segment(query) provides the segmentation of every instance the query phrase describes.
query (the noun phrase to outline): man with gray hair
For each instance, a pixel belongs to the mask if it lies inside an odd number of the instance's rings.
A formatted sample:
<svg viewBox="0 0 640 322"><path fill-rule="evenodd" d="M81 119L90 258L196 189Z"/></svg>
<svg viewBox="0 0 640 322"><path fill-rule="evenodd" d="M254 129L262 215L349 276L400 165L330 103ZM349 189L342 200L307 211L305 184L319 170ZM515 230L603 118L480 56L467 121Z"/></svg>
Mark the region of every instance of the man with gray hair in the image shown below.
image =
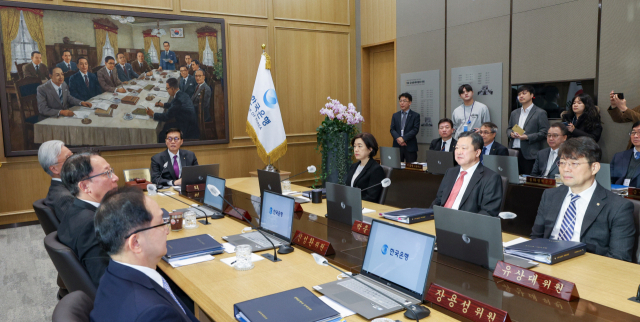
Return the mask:
<svg viewBox="0 0 640 322"><path fill-rule="evenodd" d="M64 142L57 140L52 140L43 143L38 150L38 160L43 169L51 178L51 183L46 197L44 201L45 205L53 210L59 221L61 221L66 211L72 203L74 198L62 182L61 177L61 171L63 163L73 154L65 145Z"/></svg>

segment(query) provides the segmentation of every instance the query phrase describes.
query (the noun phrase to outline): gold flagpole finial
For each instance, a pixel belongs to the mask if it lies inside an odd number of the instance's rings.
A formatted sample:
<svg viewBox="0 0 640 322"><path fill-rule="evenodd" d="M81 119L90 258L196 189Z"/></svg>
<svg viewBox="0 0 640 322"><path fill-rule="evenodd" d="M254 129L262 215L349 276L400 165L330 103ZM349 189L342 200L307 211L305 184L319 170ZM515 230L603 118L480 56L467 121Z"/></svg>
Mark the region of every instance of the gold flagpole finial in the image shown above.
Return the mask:
<svg viewBox="0 0 640 322"><path fill-rule="evenodd" d="M264 44L261 45L263 52L264 54L266 46L265 44Z"/></svg>
<svg viewBox="0 0 640 322"><path fill-rule="evenodd" d="M271 66L270 56L265 52L266 45L264 44L262 44L263 55L266 57L266 61L265 68L266 69L270 70Z"/></svg>

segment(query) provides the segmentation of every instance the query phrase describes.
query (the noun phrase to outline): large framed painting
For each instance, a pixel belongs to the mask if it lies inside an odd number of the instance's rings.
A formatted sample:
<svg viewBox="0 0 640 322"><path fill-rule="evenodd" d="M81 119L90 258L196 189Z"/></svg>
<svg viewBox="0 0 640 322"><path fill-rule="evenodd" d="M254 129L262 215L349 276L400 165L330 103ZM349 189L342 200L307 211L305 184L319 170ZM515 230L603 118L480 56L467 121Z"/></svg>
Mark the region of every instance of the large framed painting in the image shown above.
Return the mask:
<svg viewBox="0 0 640 322"><path fill-rule="evenodd" d="M229 142L228 115L228 89L225 47L225 24L223 19L33 4L3 1L0 5L1 43L0 82L2 127L6 156L35 155L42 142L55 139L61 140L73 150L88 148L95 150L109 150L163 147L166 129L177 127L183 132L184 145L220 144Z"/></svg>

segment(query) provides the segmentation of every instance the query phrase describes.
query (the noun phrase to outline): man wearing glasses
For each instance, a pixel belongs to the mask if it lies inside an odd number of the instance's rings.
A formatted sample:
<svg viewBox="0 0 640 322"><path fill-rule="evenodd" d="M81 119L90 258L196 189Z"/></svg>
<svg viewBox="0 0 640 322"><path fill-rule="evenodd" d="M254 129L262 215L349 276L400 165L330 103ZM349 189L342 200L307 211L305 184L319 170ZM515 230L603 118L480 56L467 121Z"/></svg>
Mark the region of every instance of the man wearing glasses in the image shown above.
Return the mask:
<svg viewBox="0 0 640 322"><path fill-rule="evenodd" d="M509 154L507 148L501 144L495 141L496 134L498 129L497 125L491 122L484 122L481 126L478 132L482 137L484 142L484 146L480 158L481 163L484 155L497 155L508 156Z"/></svg>
<svg viewBox="0 0 640 322"><path fill-rule="evenodd" d="M640 121L636 121L632 126L631 132L629 133L631 142L633 146L632 148L615 154L611 162L611 182L615 184L634 187L638 187L640 183L638 180L640 176Z"/></svg>
<svg viewBox="0 0 640 322"><path fill-rule="evenodd" d="M531 175L537 177L555 178L555 175L559 174L559 170L557 166L557 163L559 159L558 150L561 144L566 141L568 133L569 133L567 128L562 122L556 122L550 126L547 135L547 142L550 147L538 151Z"/></svg>
<svg viewBox="0 0 640 322"><path fill-rule="evenodd" d="M95 236L106 250L111 259L98 288L91 317L91 321L177 321L194 322L198 321L191 312L192 308L181 301L176 289L172 290L167 280L156 271L157 264L167 252L166 242L169 231L169 223L165 223L162 218L162 211L157 203L149 197L145 197L141 190L129 187L107 193L95 216Z"/></svg>
<svg viewBox="0 0 640 322"><path fill-rule="evenodd" d="M166 137L165 142L168 149L155 155L151 159L151 176L153 184L163 185L181 186L181 177L183 166L194 166L199 164L194 153L190 151L180 149L183 142L181 129L175 128L171 128L166 131Z"/></svg>
<svg viewBox="0 0 640 322"><path fill-rule="evenodd" d="M543 193L531 235L532 238L542 238L581 242L586 244L587 252L631 262L635 236L635 228L633 213L634 208L631 202L607 190L597 183L595 177L600 168L601 150L594 140L588 137L579 137L567 140L559 148L560 159L558 166L564 185L553 189L548 189Z"/></svg>
<svg viewBox="0 0 640 322"><path fill-rule="evenodd" d="M82 264L86 268L93 283L97 287L105 269L109 261L109 257L97 241L94 228L94 215L104 196L109 191L117 188L118 178L109 164L105 159L94 153L79 153L71 156L63 163L61 176L63 183L75 198L63 218L58 229L58 237L59 241L72 249Z"/></svg>
<svg viewBox="0 0 640 322"><path fill-rule="evenodd" d="M390 132L394 140L393 143L393 147L400 147L400 158L402 162L411 163L417 161L417 157L418 145L416 137L420 128L420 115L410 109L412 98L411 94L407 93L403 93L399 95L399 104L401 110L393 114L391 123Z"/></svg>
<svg viewBox="0 0 640 322"><path fill-rule="evenodd" d="M183 139L199 139L200 135L200 130L198 126L196 111L190 97L186 92L179 89L179 84L177 78L169 78L166 82L167 93L173 98L168 103L157 102L155 106L165 108L164 113L154 113L154 111L147 107L147 114L156 121L165 122L162 132L158 136L158 143L165 141L165 131L171 128L181 128L184 132Z"/></svg>
<svg viewBox="0 0 640 322"><path fill-rule="evenodd" d="M43 169L51 178L51 182L49 190L43 203L52 210L60 222L69 207L73 202L74 198L62 182L61 177L61 168L66 159L70 157L73 153L65 146L64 142L57 140L53 140L42 143L38 151L38 159L40 164Z"/></svg>

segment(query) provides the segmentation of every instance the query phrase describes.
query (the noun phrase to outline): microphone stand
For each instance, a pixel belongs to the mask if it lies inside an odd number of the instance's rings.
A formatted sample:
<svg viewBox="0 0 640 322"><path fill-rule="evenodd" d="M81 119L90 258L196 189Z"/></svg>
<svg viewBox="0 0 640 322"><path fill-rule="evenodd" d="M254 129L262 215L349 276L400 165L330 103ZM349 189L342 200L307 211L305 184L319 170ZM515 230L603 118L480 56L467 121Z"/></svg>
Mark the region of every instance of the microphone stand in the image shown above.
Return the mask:
<svg viewBox="0 0 640 322"><path fill-rule="evenodd" d="M362 191L364 191L377 186L382 184L382 182L378 182L380 183L377 183L373 185L361 190Z"/></svg>
<svg viewBox="0 0 640 322"><path fill-rule="evenodd" d="M166 162L159 174L156 177L157 180L156 181L157 190L158 190L162 189L160 188L161 186L164 187L164 185L160 185L159 180L162 176L162 174L166 168L168 164L168 162Z"/></svg>
<svg viewBox="0 0 640 322"><path fill-rule="evenodd" d="M200 222L204 225L209 225L207 213L202 210L196 207L194 207L190 208L199 211L204 214L205 221L200 220L199 222ZM187 205L191 207L191 205L183 201L173 197L164 193L158 192L158 193L171 198L177 201ZM222 217L218 217L214 218L212 216L212 219L220 219L224 217L223 215Z"/></svg>
<svg viewBox="0 0 640 322"><path fill-rule="evenodd" d="M309 171L310 170L305 170L307 171L304 171L295 175L291 176L290 176L287 178L280 181L282 182L287 180L291 180L290 179L305 173L308 173Z"/></svg>

